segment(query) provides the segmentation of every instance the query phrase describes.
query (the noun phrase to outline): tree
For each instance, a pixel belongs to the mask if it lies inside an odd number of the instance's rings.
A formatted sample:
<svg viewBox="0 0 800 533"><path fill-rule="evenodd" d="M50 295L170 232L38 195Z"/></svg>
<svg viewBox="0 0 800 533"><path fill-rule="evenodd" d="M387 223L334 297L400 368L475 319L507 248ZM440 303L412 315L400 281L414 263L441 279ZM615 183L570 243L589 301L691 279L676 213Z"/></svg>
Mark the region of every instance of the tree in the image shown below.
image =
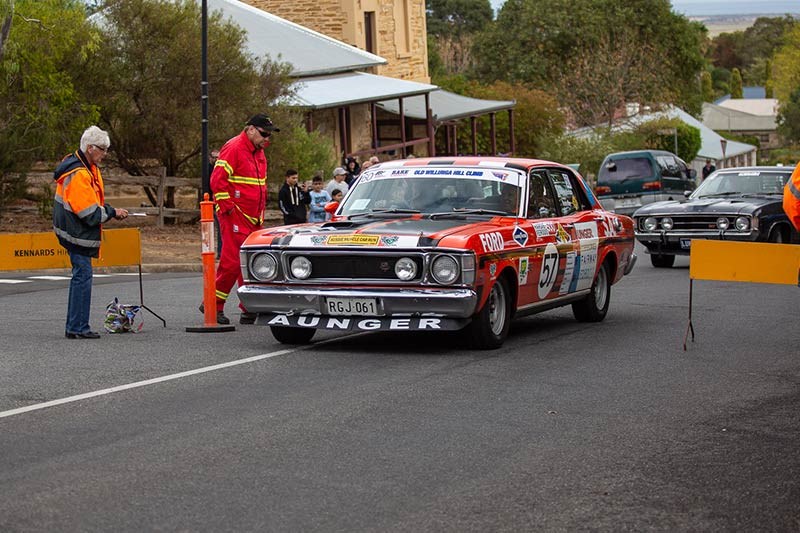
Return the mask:
<svg viewBox="0 0 800 533"><path fill-rule="evenodd" d="M730 70L734 68L740 68L744 66L744 61L741 55L741 51L743 48L744 34L740 31L729 33L722 33L712 39L710 50L710 54L712 62L715 67L724 68Z"/></svg>
<svg viewBox="0 0 800 533"><path fill-rule="evenodd" d="M792 94L788 100L780 105L778 116L778 132L785 139L793 143L800 143L800 86Z"/></svg>
<svg viewBox="0 0 800 533"><path fill-rule="evenodd" d="M132 175L147 175L156 166L164 166L168 175L196 175L201 147L200 108L200 4L192 0L112 0L107 5L100 23L102 41L99 53L91 59L88 72L92 72L93 78L82 83L87 99L100 105L102 125L110 131L112 148L120 166ZM245 32L230 21L223 20L221 12L213 12L208 16L209 134L210 146L217 146L243 128L245 121L256 111L265 111L263 105L287 94L288 68L267 58L253 58L246 53ZM175 205L170 190L165 204ZM151 201L155 200L153 190L148 190ZM291 131L291 123L281 123Z"/></svg>
<svg viewBox="0 0 800 533"><path fill-rule="evenodd" d="M775 53L772 68L775 97L784 102L789 101L791 96L797 88L800 88L800 24L796 25L788 32L784 45Z"/></svg>
<svg viewBox="0 0 800 533"><path fill-rule="evenodd" d="M97 120L97 108L81 100L71 75L82 69L82 61L97 48L97 34L86 21L86 14L81 3L75 0L19 0L5 3L0 11L3 26L2 59L0 63L0 181L0 202L5 202L25 192L24 174L36 160L57 158L74 148L82 130Z"/></svg>
<svg viewBox="0 0 800 533"><path fill-rule="evenodd" d="M508 0L501 9L495 22L489 25L476 41L474 52L477 59L474 74L485 83L497 80L529 84L558 96L562 104L581 115L581 104L573 99L575 77L570 74L577 66L589 72L592 62L581 57L586 56L601 60L596 51L602 47L623 57L633 58L635 54L622 51L623 46L653 50L648 72L638 68L628 68L629 73L646 78L617 80L617 83L629 83L640 88L638 99L643 104L675 103L692 112L699 112L701 101L699 74L704 65L701 46L705 36L704 27L672 12L669 0L551 0L546 2L531 0ZM649 82L655 72L663 80L660 85ZM603 78L602 66L592 73L598 79ZM614 66L618 72L625 70L624 61Z"/></svg>
<svg viewBox="0 0 800 533"><path fill-rule="evenodd" d="M712 102L714 99L714 93L711 73L706 70L701 73L701 88L704 102Z"/></svg>
<svg viewBox="0 0 800 533"><path fill-rule="evenodd" d="M731 98L739 99L743 98L743 82L741 74L738 68L734 68L732 71L731 80Z"/></svg>
<svg viewBox="0 0 800 533"><path fill-rule="evenodd" d="M474 35L493 19L492 8L488 0L426 0L427 31L433 42L447 72L453 74L464 72L471 67L472 57L470 50L472 46Z"/></svg>

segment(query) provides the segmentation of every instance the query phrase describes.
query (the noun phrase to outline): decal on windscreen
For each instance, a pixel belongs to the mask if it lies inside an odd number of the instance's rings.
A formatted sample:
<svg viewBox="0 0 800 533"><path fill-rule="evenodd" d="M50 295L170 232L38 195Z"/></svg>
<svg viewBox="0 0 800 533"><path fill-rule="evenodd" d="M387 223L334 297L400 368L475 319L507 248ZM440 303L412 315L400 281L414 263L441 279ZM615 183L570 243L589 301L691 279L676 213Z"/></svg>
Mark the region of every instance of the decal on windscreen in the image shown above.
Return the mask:
<svg viewBox="0 0 800 533"><path fill-rule="evenodd" d="M287 246L294 247L344 246L400 247L415 247L418 245L419 237L415 235L389 235L355 234L314 235L304 234L292 235L291 241Z"/></svg>

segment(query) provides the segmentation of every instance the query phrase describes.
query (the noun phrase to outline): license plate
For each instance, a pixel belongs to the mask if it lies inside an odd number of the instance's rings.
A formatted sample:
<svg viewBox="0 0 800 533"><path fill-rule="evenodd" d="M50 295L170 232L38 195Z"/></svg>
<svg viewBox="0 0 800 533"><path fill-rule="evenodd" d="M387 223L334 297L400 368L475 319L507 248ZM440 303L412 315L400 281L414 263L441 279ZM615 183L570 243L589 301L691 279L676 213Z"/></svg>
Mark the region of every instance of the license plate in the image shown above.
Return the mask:
<svg viewBox="0 0 800 533"><path fill-rule="evenodd" d="M641 206L641 202L635 198L625 198L621 199L618 199L616 202L617 207L636 207Z"/></svg>
<svg viewBox="0 0 800 533"><path fill-rule="evenodd" d="M332 315L350 315L373 316L378 316L378 310L377 299L373 298L326 298L326 302L327 314Z"/></svg>
<svg viewBox="0 0 800 533"><path fill-rule="evenodd" d="M691 243L691 239L680 239L680 245L682 249L690 249Z"/></svg>

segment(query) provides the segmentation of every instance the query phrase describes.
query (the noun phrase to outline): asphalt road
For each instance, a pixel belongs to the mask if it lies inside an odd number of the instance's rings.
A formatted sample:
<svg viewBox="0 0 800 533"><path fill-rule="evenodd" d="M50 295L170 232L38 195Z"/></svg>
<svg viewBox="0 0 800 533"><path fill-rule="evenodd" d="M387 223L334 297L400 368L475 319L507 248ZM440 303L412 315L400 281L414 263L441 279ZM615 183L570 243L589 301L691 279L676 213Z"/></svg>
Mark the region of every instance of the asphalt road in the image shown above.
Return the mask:
<svg viewBox="0 0 800 533"><path fill-rule="evenodd" d="M141 334L105 335L98 341L68 341L63 336L67 281L0 285L0 531L523 531L595 530L800 531L800 355L797 323L800 289L784 286L707 282L695 282L694 307L695 342L682 349L688 311L688 261L680 258L675 269L653 269L644 255L633 273L613 288L610 314L601 324L577 324L568 307L519 320L502 350L472 351L459 335L324 334L310 347L286 350L261 326L237 326L235 333L187 334L184 327L202 323L197 307L202 287L199 275L155 274L145 278L145 302L167 320L167 329L149 314ZM139 298L136 278L100 278L95 283L93 326L100 328L103 304L115 296L129 303ZM95 391L96 396L9 416L11 410ZM146 380L155 382L121 390L110 389Z"/></svg>

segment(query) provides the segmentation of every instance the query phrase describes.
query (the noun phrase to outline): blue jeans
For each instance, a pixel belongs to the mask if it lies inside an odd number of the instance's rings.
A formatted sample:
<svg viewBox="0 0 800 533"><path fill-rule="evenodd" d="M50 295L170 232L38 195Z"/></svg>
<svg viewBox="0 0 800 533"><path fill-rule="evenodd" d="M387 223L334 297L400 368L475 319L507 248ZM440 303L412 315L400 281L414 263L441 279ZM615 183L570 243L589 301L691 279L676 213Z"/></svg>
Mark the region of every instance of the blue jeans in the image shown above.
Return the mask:
<svg viewBox="0 0 800 533"><path fill-rule="evenodd" d="M91 257L68 251L72 266L72 277L69 288L68 307L66 326L66 333L85 333L90 331L89 321L90 313L93 274L92 270Z"/></svg>

